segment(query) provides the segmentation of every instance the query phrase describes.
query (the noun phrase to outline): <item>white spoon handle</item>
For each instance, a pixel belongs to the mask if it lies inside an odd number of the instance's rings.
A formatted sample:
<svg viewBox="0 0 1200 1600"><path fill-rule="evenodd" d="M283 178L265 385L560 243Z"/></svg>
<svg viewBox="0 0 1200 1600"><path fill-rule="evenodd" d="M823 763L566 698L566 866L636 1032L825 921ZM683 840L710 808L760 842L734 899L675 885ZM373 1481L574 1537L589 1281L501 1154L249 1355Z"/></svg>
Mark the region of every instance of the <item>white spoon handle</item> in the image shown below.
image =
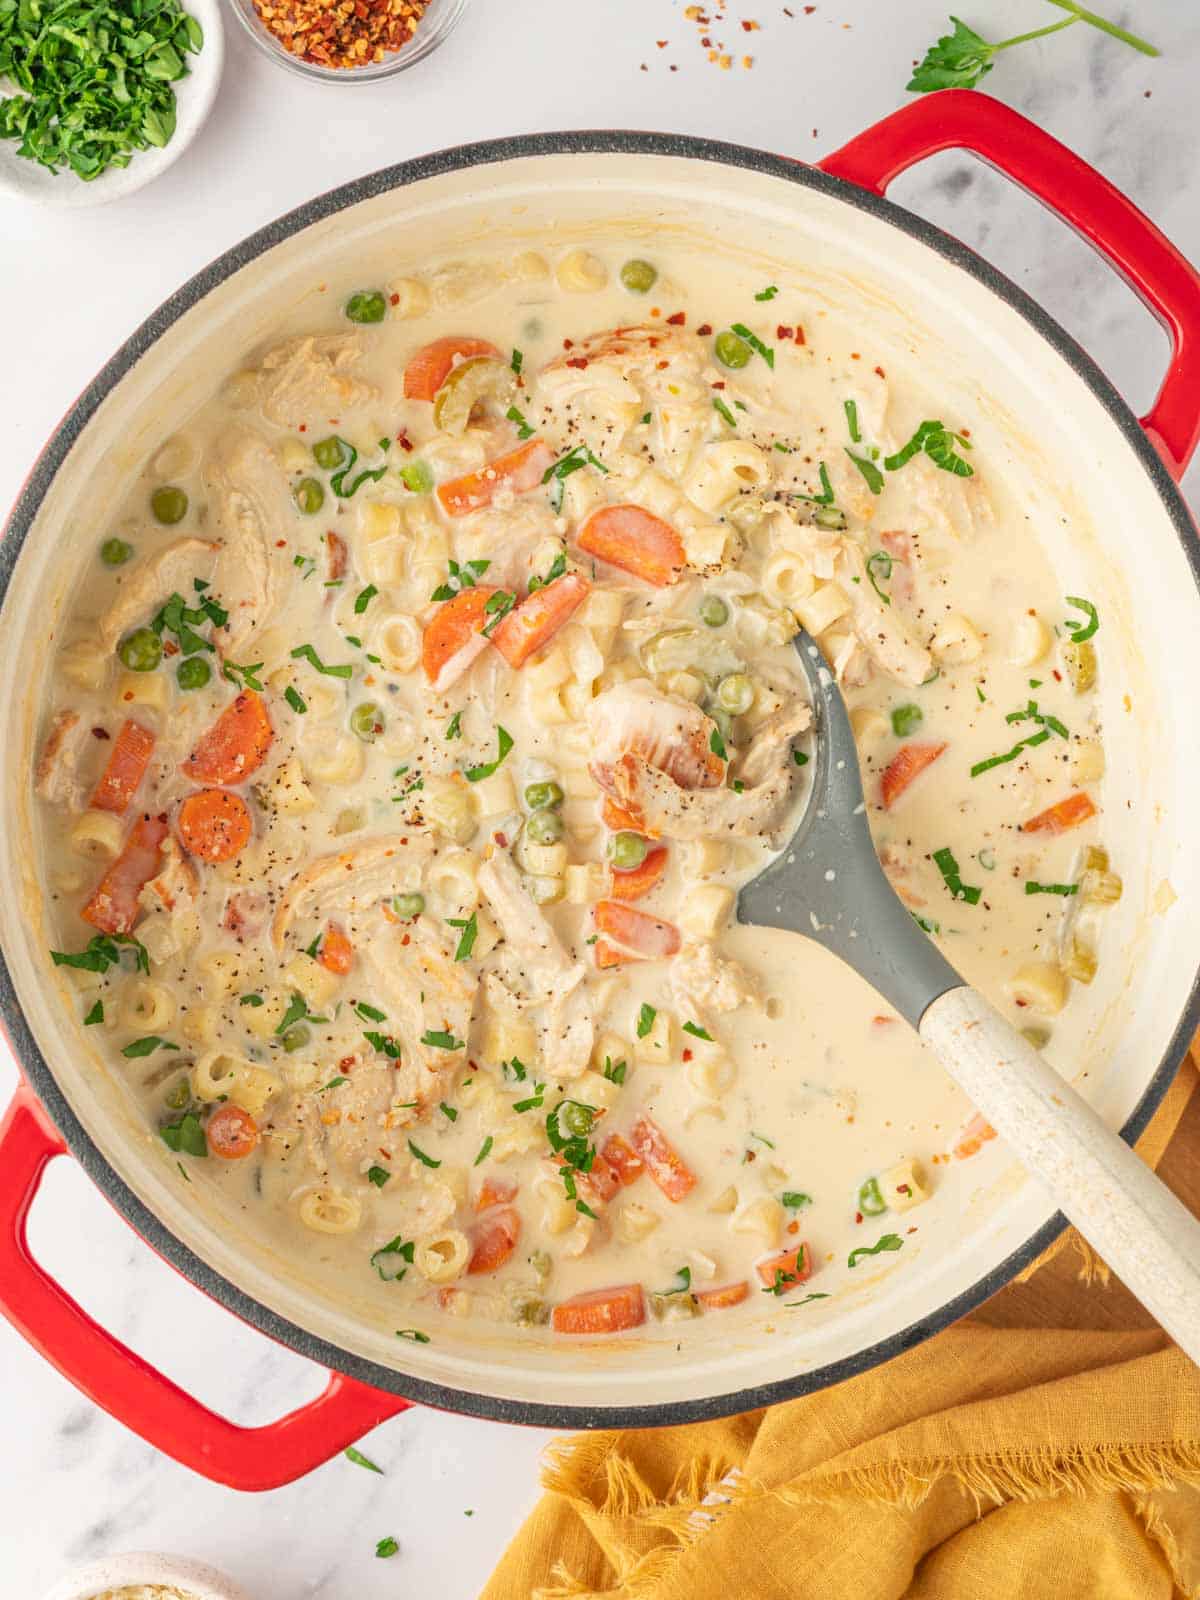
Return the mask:
<svg viewBox="0 0 1200 1600"><path fill-rule="evenodd" d="M1186 1353L1200 1364L1200 1224L1134 1152L975 989L963 986L948 990L930 1005L920 1020L920 1036L979 1110L1097 1252Z"/></svg>

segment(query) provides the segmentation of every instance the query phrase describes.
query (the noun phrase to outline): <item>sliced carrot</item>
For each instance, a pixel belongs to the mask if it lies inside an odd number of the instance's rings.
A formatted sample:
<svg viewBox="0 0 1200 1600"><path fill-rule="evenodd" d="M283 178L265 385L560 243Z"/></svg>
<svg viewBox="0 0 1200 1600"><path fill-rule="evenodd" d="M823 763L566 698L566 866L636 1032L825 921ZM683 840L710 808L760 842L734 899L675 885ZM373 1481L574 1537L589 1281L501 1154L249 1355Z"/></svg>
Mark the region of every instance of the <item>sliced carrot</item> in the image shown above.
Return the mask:
<svg viewBox="0 0 1200 1600"><path fill-rule="evenodd" d="M642 1325L646 1319L644 1292L640 1284L628 1284L584 1292L558 1304L553 1308L551 1320L555 1331L568 1334L593 1334L614 1333Z"/></svg>
<svg viewBox="0 0 1200 1600"><path fill-rule="evenodd" d="M692 1291L697 1301L707 1310L723 1309L738 1305L746 1300L750 1293L750 1285L744 1279L720 1286L694 1288Z"/></svg>
<svg viewBox="0 0 1200 1600"><path fill-rule="evenodd" d="M589 1204L602 1207L612 1198L619 1186L617 1175L602 1159L596 1158L589 1172L574 1170L572 1177L573 1183L579 1197ZM564 1157L556 1155L552 1158L557 1166L563 1169L566 1165Z"/></svg>
<svg viewBox="0 0 1200 1600"><path fill-rule="evenodd" d="M1096 814L1097 809L1089 795L1082 791L1078 791L1058 802L1022 824L1022 832L1046 832L1055 834L1067 831L1082 824Z"/></svg>
<svg viewBox="0 0 1200 1600"><path fill-rule="evenodd" d="M242 1159L251 1153L259 1143L260 1135L258 1125L251 1114L238 1105L229 1103L215 1111L207 1123L206 1132L208 1147L212 1154L228 1160Z"/></svg>
<svg viewBox="0 0 1200 1600"><path fill-rule="evenodd" d="M335 582L344 577L348 563L348 550L345 540L338 534L331 530L325 534L328 581Z"/></svg>
<svg viewBox="0 0 1200 1600"><path fill-rule="evenodd" d="M513 668L520 668L531 654L542 648L569 619L590 593L591 585L580 574L568 573L530 594L513 608L491 634L492 642Z"/></svg>
<svg viewBox="0 0 1200 1600"><path fill-rule="evenodd" d="M620 805L607 794L603 801L601 813L603 824L613 831L629 831L645 833L641 817L633 812Z"/></svg>
<svg viewBox="0 0 1200 1600"><path fill-rule="evenodd" d="M457 360L475 356L499 356L499 350L488 341L470 336L447 336L438 339L420 349L411 357L405 369L403 383L403 392L406 399L432 401Z"/></svg>
<svg viewBox="0 0 1200 1600"><path fill-rule="evenodd" d="M624 952L604 938L598 938L593 948L593 953L596 967L601 970L607 970L624 964L637 958Z"/></svg>
<svg viewBox="0 0 1200 1600"><path fill-rule="evenodd" d="M634 1125L630 1133L630 1144L643 1163L650 1177L670 1201L679 1202L690 1192L697 1182L697 1178L658 1126L650 1118L643 1116Z"/></svg>
<svg viewBox="0 0 1200 1600"><path fill-rule="evenodd" d="M520 1232L520 1217L514 1206L498 1205L490 1208L480 1219L471 1232L472 1251L467 1270L471 1274L489 1273L498 1269L513 1254Z"/></svg>
<svg viewBox="0 0 1200 1600"><path fill-rule="evenodd" d="M489 1175L482 1182L474 1203L476 1212L486 1211L490 1206L509 1203L516 1195L518 1186L515 1181L497 1176Z"/></svg>
<svg viewBox="0 0 1200 1600"><path fill-rule="evenodd" d="M422 664L428 680L439 690L449 687L467 668L487 643L481 632L488 619L486 603L499 590L486 586L475 586L463 590L441 604L424 631L422 643Z"/></svg>
<svg viewBox="0 0 1200 1600"><path fill-rule="evenodd" d="M945 742L923 742L913 741L902 746L883 773L881 783L882 802L885 809L890 809L918 776L940 757L947 747Z"/></svg>
<svg viewBox="0 0 1200 1600"><path fill-rule="evenodd" d="M619 946L627 959L661 960L675 955L681 947L682 940L678 929L672 924L635 909L619 900L606 899L596 903L594 914L596 928Z"/></svg>
<svg viewBox="0 0 1200 1600"><path fill-rule="evenodd" d="M331 921L327 926L321 941L316 958L319 964L332 974L343 977L350 972L353 965L354 955L354 947L349 937L341 926Z"/></svg>
<svg viewBox="0 0 1200 1600"><path fill-rule="evenodd" d="M228 785L242 782L261 766L272 743L273 731L264 703L256 691L244 690L224 710L213 725L201 737L182 769L186 775L205 784Z"/></svg>
<svg viewBox="0 0 1200 1600"><path fill-rule="evenodd" d="M640 866L627 870L618 870L614 868L611 874L611 892L614 897L625 902L639 900L652 891L665 875L669 859L669 852L666 846L660 846L648 852Z"/></svg>
<svg viewBox="0 0 1200 1600"><path fill-rule="evenodd" d="M488 505L505 489L517 494L527 493L541 484L545 474L554 463L554 452L541 439L535 438L491 462L481 469L439 485L436 492L443 509L451 516L462 516Z"/></svg>
<svg viewBox="0 0 1200 1600"><path fill-rule="evenodd" d="M686 564L686 553L681 537L671 525L638 505L623 504L602 507L589 516L578 535L578 545L588 553L655 586L664 586L677 582Z"/></svg>
<svg viewBox="0 0 1200 1600"><path fill-rule="evenodd" d="M81 913L84 920L106 933L130 933L140 914L139 897L142 889L161 869L161 847L169 832L165 816L142 815L134 825L121 852L109 867Z"/></svg>
<svg viewBox="0 0 1200 1600"><path fill-rule="evenodd" d="M768 1288L775 1289L777 1285L783 1293L808 1280L812 1271L811 1256L806 1243L801 1243L789 1249L756 1262L756 1269L761 1280Z"/></svg>
<svg viewBox="0 0 1200 1600"><path fill-rule="evenodd" d="M269 899L266 894L256 891L240 891L229 896L222 917L222 926L240 942L258 937L265 926L271 909Z"/></svg>
<svg viewBox="0 0 1200 1600"><path fill-rule="evenodd" d="M645 1170L645 1165L640 1157L632 1147L621 1135L614 1133L607 1137L600 1152L600 1157L615 1174L621 1186L629 1186L642 1176Z"/></svg>
<svg viewBox="0 0 1200 1600"><path fill-rule="evenodd" d="M89 802L92 808L123 814L133 798L141 782L156 742L154 733L135 721L126 719L119 731L107 764Z"/></svg>
<svg viewBox="0 0 1200 1600"><path fill-rule="evenodd" d="M983 1145L996 1137L996 1132L980 1114L976 1113L967 1123L952 1150L953 1157L960 1160L966 1159L978 1153Z"/></svg>
<svg viewBox="0 0 1200 1600"><path fill-rule="evenodd" d="M252 827L249 807L239 795L218 788L208 788L191 793L180 806L178 817L178 830L182 842L190 854L213 863L229 860L239 854L251 837Z"/></svg>

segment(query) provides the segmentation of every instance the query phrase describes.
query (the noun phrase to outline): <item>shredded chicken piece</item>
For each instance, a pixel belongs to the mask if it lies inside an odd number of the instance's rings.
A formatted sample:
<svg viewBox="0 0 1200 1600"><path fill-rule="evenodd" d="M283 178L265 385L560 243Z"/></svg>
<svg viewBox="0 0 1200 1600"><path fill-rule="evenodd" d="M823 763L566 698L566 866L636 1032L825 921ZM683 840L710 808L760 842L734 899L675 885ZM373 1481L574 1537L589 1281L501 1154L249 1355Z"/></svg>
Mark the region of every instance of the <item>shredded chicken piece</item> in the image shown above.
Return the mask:
<svg viewBox="0 0 1200 1600"><path fill-rule="evenodd" d="M673 997L679 1009L695 1017L710 1009L724 1014L746 1004L759 1005L762 998L757 980L738 962L718 956L711 940L687 944L671 963L670 982Z"/></svg>
<svg viewBox="0 0 1200 1600"><path fill-rule="evenodd" d="M263 415L272 421L289 428L313 425L333 425L353 411L372 403L378 396L377 387L352 375L363 354L361 341L355 333L292 338L266 353L257 371L259 400Z"/></svg>
<svg viewBox="0 0 1200 1600"><path fill-rule="evenodd" d="M884 602L871 586L861 550L852 540L844 540L838 557L837 574L851 602L854 632L864 648L881 670L908 686L918 686L928 679L932 670L932 658L929 651L913 640L896 605Z"/></svg>
<svg viewBox="0 0 1200 1600"><path fill-rule="evenodd" d="M648 680L638 679L616 685L599 695L588 708L588 724L592 742L591 774L602 787L611 789L613 765L626 753L634 752L686 790L719 785L723 780L726 765L710 748L715 723L691 701L658 692Z"/></svg>
<svg viewBox="0 0 1200 1600"><path fill-rule="evenodd" d="M137 564L122 581L116 600L99 622L99 637L106 650L114 650L121 638L133 628L146 625L173 593L180 593L191 602L195 594L192 581L197 577L212 580L215 560L222 547L216 542L186 536Z"/></svg>
<svg viewBox="0 0 1200 1600"><path fill-rule="evenodd" d="M412 828L401 834L384 835L371 839L353 849L315 859L293 877L277 909L272 926L272 938L276 949L281 951L294 922L305 916L323 916L335 911L353 915L365 911L384 897L411 890L421 881L421 873L436 849L431 834Z"/></svg>
<svg viewBox="0 0 1200 1600"><path fill-rule="evenodd" d="M168 835L162 844L160 857L162 864L159 873L144 886L139 897L140 903L148 910L161 909L187 911L192 908L200 890L200 879L196 868L183 852L172 835Z"/></svg>
<svg viewBox="0 0 1200 1600"><path fill-rule="evenodd" d="M274 571L276 563L293 559L287 549L277 552L272 530L287 525L294 511L287 479L272 448L262 437L247 430L235 434L206 473L217 511L217 524L223 540L212 592L229 613L226 627L214 630L214 640L224 655L235 658L269 616L281 576Z"/></svg>
<svg viewBox="0 0 1200 1600"><path fill-rule="evenodd" d="M35 774L35 787L38 795L53 805L64 806L74 811L82 810L85 802L78 769L87 734L78 712L65 707L55 715L38 757Z"/></svg>

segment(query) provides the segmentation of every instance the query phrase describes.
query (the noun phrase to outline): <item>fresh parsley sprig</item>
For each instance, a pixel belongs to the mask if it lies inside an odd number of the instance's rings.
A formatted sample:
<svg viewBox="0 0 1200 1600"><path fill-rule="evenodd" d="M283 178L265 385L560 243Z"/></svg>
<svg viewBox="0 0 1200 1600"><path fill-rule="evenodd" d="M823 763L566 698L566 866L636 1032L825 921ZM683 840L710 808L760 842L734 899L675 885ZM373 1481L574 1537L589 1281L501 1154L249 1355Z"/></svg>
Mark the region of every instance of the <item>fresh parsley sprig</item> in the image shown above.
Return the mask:
<svg viewBox="0 0 1200 1600"><path fill-rule="evenodd" d="M1048 0L1053 5L1071 14L1059 21L997 42L990 42L958 18L950 16L954 31L939 38L927 51L906 86L909 92L924 93L950 88L973 89L994 66L993 57L1012 47L1059 32L1079 22L1083 22L1148 56L1157 57L1161 52L1153 45L1071 0Z"/></svg>

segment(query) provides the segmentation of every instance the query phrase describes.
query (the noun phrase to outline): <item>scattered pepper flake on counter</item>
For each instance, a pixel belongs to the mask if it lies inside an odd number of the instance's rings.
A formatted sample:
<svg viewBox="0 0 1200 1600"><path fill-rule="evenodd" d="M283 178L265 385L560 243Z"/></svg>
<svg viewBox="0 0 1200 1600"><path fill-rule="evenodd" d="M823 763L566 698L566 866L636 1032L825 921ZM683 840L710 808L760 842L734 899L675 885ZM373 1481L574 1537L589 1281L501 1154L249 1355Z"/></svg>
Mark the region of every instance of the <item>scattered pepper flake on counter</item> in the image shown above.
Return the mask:
<svg viewBox="0 0 1200 1600"><path fill-rule="evenodd" d="M428 0L332 0L254 0L255 8L263 24L291 54L321 67L351 69L382 62L388 55L400 50L411 40L428 6Z"/></svg>

